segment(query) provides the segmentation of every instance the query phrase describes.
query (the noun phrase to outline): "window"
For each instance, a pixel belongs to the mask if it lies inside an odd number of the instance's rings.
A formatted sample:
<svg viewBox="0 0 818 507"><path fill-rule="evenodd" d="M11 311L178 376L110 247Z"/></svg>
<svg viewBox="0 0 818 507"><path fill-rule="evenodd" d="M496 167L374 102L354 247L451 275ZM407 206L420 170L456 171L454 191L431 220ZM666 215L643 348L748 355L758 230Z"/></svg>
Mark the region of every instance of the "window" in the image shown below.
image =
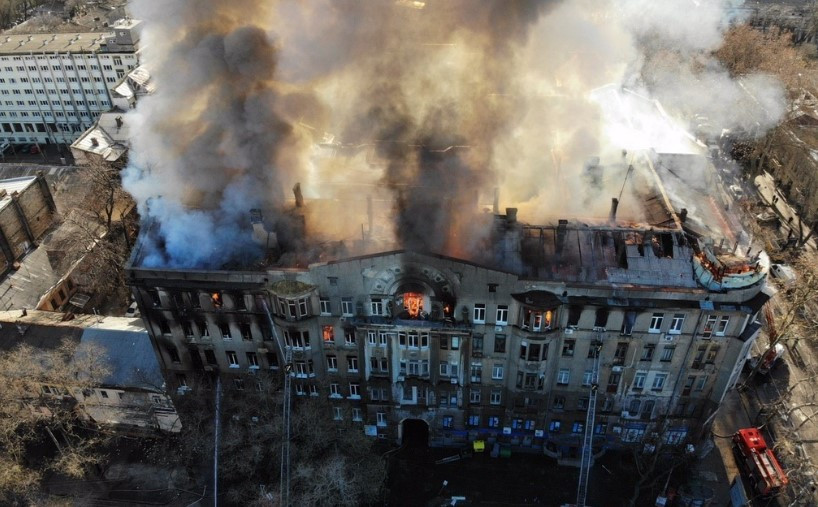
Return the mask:
<svg viewBox="0 0 818 507"><path fill-rule="evenodd" d="M495 416L492 416L488 417L488 426L492 428L496 428L499 427L500 421L499 422L499 417Z"/></svg>
<svg viewBox="0 0 818 507"><path fill-rule="evenodd" d="M714 364L720 348L718 345L712 345L707 352L705 360L705 363L710 364Z"/></svg>
<svg viewBox="0 0 818 507"><path fill-rule="evenodd" d="M643 390L644 386L646 380L647 374L646 372L637 372L634 377L633 390Z"/></svg>
<svg viewBox="0 0 818 507"><path fill-rule="evenodd" d="M449 346L448 345L448 336L440 336L439 341L439 345L440 349L444 350L448 350Z"/></svg>
<svg viewBox="0 0 818 507"><path fill-rule="evenodd" d="M651 319L648 331L650 333L657 333L661 332L662 323L663 323L664 313L654 313L651 318Z"/></svg>
<svg viewBox="0 0 818 507"><path fill-rule="evenodd" d="M661 354L660 361L664 362L668 362L672 360L675 350L675 345L670 345L664 347Z"/></svg>
<svg viewBox="0 0 818 507"><path fill-rule="evenodd" d="M674 314L671 323L670 327L668 331L669 334L681 334L685 316L684 314Z"/></svg>
<svg viewBox="0 0 818 507"><path fill-rule="evenodd" d="M350 383L349 386L350 395L349 396L350 399L360 399L360 384L356 383Z"/></svg>
<svg viewBox="0 0 818 507"><path fill-rule="evenodd" d="M314 369L312 360L306 361L295 361L295 372L297 377L304 378L310 376L314 376Z"/></svg>
<svg viewBox="0 0 818 507"><path fill-rule="evenodd" d="M579 433L583 433L584 429L584 422L582 421L575 421L572 425L572 433L579 434Z"/></svg>
<svg viewBox="0 0 818 507"><path fill-rule="evenodd" d="M642 354L640 360L645 361L652 361L656 346L655 344L646 344L643 349Z"/></svg>
<svg viewBox="0 0 818 507"><path fill-rule="evenodd" d="M477 362L473 362L471 365L470 374L470 378L472 383L480 383L482 380L482 363Z"/></svg>
<svg viewBox="0 0 818 507"><path fill-rule="evenodd" d="M624 315L623 322L621 330L621 335L631 335L634 327L637 315L636 311L626 311Z"/></svg>
<svg viewBox="0 0 818 507"><path fill-rule="evenodd" d="M328 344L334 343L334 327L331 325L324 325L322 328L322 333L323 341Z"/></svg>
<svg viewBox="0 0 818 507"><path fill-rule="evenodd" d="M419 362L416 360L412 360L408 361L408 375L413 376L419 376L420 368Z"/></svg>
<svg viewBox="0 0 818 507"><path fill-rule="evenodd" d="M235 351L226 351L226 354L230 368L238 368L239 366L238 359L237 355Z"/></svg>
<svg viewBox="0 0 818 507"><path fill-rule="evenodd" d="M494 342L494 353L505 353L506 347L506 336L501 334L496 334Z"/></svg>
<svg viewBox="0 0 818 507"><path fill-rule="evenodd" d="M347 366L348 372L353 373L359 372L358 371L358 358L355 356L348 356L347 359Z"/></svg>
<svg viewBox="0 0 818 507"><path fill-rule="evenodd" d="M448 362L442 360L439 364L439 371L441 376L447 376L449 375L449 371Z"/></svg>
<svg viewBox="0 0 818 507"><path fill-rule="evenodd" d="M598 308L595 313L595 319L594 328L606 328L609 315L609 310L606 308Z"/></svg>
<svg viewBox="0 0 818 507"><path fill-rule="evenodd" d="M628 349L629 344L625 342L621 342L617 344L614 356L613 364L618 365L624 364Z"/></svg>
<svg viewBox="0 0 818 507"><path fill-rule="evenodd" d="M384 301L380 298L372 298L370 304L370 313L375 316L384 315Z"/></svg>
<svg viewBox="0 0 818 507"><path fill-rule="evenodd" d="M695 389L697 391L702 391L704 388L706 384L708 379L708 375L703 375L698 378Z"/></svg>
<svg viewBox="0 0 818 507"><path fill-rule="evenodd" d="M341 398L340 385L339 383L330 383L330 397L337 398Z"/></svg>
<svg viewBox="0 0 818 507"><path fill-rule="evenodd" d="M664 373L657 373L653 381L651 389L654 391L659 391L663 390L668 374Z"/></svg>
<svg viewBox="0 0 818 507"><path fill-rule="evenodd" d="M381 347L385 347L387 344L389 334L383 332L379 332L379 341L378 345ZM428 336L429 335L425 335L427 340L428 340ZM428 341L427 342L427 347L428 345Z"/></svg>
<svg viewBox="0 0 818 507"><path fill-rule="evenodd" d="M470 398L469 396L470 403L475 404L479 404L481 400L481 394L480 390L476 389L472 389L471 391L470 389Z"/></svg>
<svg viewBox="0 0 818 507"><path fill-rule="evenodd" d="M252 341L252 337L251 328L249 324L245 323L241 323L240 326L240 330L242 337L243 340L248 341Z"/></svg>
<svg viewBox="0 0 818 507"><path fill-rule="evenodd" d="M353 304L351 298L343 298L341 302L342 314L344 316L353 316Z"/></svg>
<svg viewBox="0 0 818 507"><path fill-rule="evenodd" d="M504 375L504 365L500 363L494 363L492 370L492 379L497 380L502 380Z"/></svg>
<svg viewBox="0 0 818 507"><path fill-rule="evenodd" d="M367 331L367 342L369 345L376 346L377 344L377 332L375 331L371 330Z"/></svg>
<svg viewBox="0 0 818 507"><path fill-rule="evenodd" d="M250 369L255 369L259 368L258 358L256 353L254 352L247 352L246 355L248 364Z"/></svg>
<svg viewBox="0 0 818 507"><path fill-rule="evenodd" d="M355 330L350 328L351 329L345 329L344 331L345 345L349 346L357 344L356 343L356 339Z"/></svg>
<svg viewBox="0 0 818 507"><path fill-rule="evenodd" d="M560 385L566 385L569 383L570 375L570 370L568 369L560 369L558 373L557 380L557 384Z"/></svg>
<svg viewBox="0 0 818 507"><path fill-rule="evenodd" d="M219 326L221 334L223 338L228 340L232 338L230 328L228 324L226 323L220 323Z"/></svg>
<svg viewBox="0 0 818 507"><path fill-rule="evenodd" d="M475 324L484 324L486 316L486 304L475 304L473 311L473 320Z"/></svg>
<svg viewBox="0 0 818 507"><path fill-rule="evenodd" d="M179 363L181 362L180 357L176 348L172 346L167 349L172 362L175 363Z"/></svg>
<svg viewBox="0 0 818 507"><path fill-rule="evenodd" d="M502 392L498 390L493 390L490 395L490 404L493 405L500 405L502 401Z"/></svg>
<svg viewBox="0 0 818 507"><path fill-rule="evenodd" d="M376 425L380 427L383 427L387 426L387 420L386 413L384 412L377 412L376 415Z"/></svg>
<svg viewBox="0 0 818 507"><path fill-rule="evenodd" d="M343 416L342 409L341 407L333 407L333 419L337 421L343 420Z"/></svg>
<svg viewBox="0 0 818 507"><path fill-rule="evenodd" d="M472 357L482 357L483 343L483 336L475 334L472 338Z"/></svg>
<svg viewBox="0 0 818 507"><path fill-rule="evenodd" d="M530 373L526 373L524 377L524 388L527 389L534 389L536 383L537 375L538 374Z"/></svg>
<svg viewBox="0 0 818 507"><path fill-rule="evenodd" d="M612 372L608 377L607 392L612 393L617 393L619 383L621 379L621 373L616 372Z"/></svg>
<svg viewBox="0 0 818 507"><path fill-rule="evenodd" d="M453 417L451 416L444 416L442 419L442 427L447 428L452 428L453 426Z"/></svg>
<svg viewBox="0 0 818 507"><path fill-rule="evenodd" d="M713 335L718 317L714 315L709 315L707 318L702 331L702 337L707 338L711 337Z"/></svg>
<svg viewBox="0 0 818 507"><path fill-rule="evenodd" d="M362 421L362 412L360 408L352 408L352 419L354 422L358 422Z"/></svg>
<svg viewBox="0 0 818 507"><path fill-rule="evenodd" d="M334 355L330 355L326 357L327 363L327 367L328 371L337 371L337 357Z"/></svg>
<svg viewBox="0 0 818 507"><path fill-rule="evenodd" d="M593 374L592 370L585 370L583 374L583 377L582 386L590 386L592 382L593 378Z"/></svg>
<svg viewBox="0 0 818 507"><path fill-rule="evenodd" d="M508 322L508 306L504 305L498 305L496 313L496 325L506 325Z"/></svg>
<svg viewBox="0 0 818 507"><path fill-rule="evenodd" d="M640 418L649 420L652 416L653 411L655 406L655 401L651 400L647 400L643 405L641 411Z"/></svg>
<svg viewBox="0 0 818 507"><path fill-rule="evenodd" d="M320 306L320 311L321 315L331 315L331 304L329 299L327 298L320 298L319 302Z"/></svg>
<svg viewBox="0 0 818 507"><path fill-rule="evenodd" d="M468 418L467 422L468 426L473 427L478 427L480 424L480 416L478 415L470 415Z"/></svg>
<svg viewBox="0 0 818 507"><path fill-rule="evenodd" d="M217 362L215 354L213 350L211 349L208 349L204 350L205 357L207 364L212 365L217 365Z"/></svg>
<svg viewBox="0 0 818 507"><path fill-rule="evenodd" d="M730 318L727 316L722 316L719 321L715 334L717 336L725 336L729 322Z"/></svg>
<svg viewBox="0 0 818 507"><path fill-rule="evenodd" d="M550 421L549 426L549 432L558 433L560 432L561 425L561 421L555 419Z"/></svg>
<svg viewBox="0 0 818 507"><path fill-rule="evenodd" d="M575 340L565 340L563 344L562 352L562 356L567 357L573 357L575 348Z"/></svg>
<svg viewBox="0 0 818 507"><path fill-rule="evenodd" d="M306 298L302 298L298 300L299 316L302 317L306 316L309 314L308 309L308 299Z"/></svg>
<svg viewBox="0 0 818 507"><path fill-rule="evenodd" d="M460 346L460 337L456 336L452 336L451 339L451 350L459 350Z"/></svg>

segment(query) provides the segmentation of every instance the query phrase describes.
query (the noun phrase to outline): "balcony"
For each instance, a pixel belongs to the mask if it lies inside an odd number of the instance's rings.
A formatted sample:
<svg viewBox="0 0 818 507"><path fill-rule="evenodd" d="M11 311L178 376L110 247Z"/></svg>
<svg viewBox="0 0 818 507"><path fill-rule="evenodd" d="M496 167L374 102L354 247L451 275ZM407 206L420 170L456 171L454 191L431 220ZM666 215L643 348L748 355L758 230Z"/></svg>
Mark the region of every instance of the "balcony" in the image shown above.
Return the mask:
<svg viewBox="0 0 818 507"><path fill-rule="evenodd" d="M354 326L369 325L394 327L395 326L434 329L448 329L468 332L472 330L472 325L467 321L457 321L451 318L437 320L427 319L405 319L383 316L355 316L348 317L346 322Z"/></svg>

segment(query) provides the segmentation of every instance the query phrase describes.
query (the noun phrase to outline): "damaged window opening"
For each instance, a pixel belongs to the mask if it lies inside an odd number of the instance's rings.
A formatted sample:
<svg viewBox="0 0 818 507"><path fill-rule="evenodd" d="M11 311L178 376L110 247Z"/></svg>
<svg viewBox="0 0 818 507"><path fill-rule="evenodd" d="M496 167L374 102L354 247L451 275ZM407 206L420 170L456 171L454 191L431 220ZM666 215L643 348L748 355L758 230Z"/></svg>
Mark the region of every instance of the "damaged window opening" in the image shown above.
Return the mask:
<svg viewBox="0 0 818 507"><path fill-rule="evenodd" d="M569 306L567 327L577 327L580 319L583 308L580 306Z"/></svg>
<svg viewBox="0 0 818 507"><path fill-rule="evenodd" d="M248 309L246 303L245 299L243 294L239 293L238 293L233 296L235 306L237 310L241 311L245 311Z"/></svg>
<svg viewBox="0 0 818 507"><path fill-rule="evenodd" d="M415 319L421 317L424 312L424 305L423 307L424 297L422 293L407 292L403 294L403 301L402 305L405 312L407 313L409 318Z"/></svg>
<svg viewBox="0 0 818 507"><path fill-rule="evenodd" d="M216 292L211 293L211 300L213 307L213 308L218 310L223 308L223 301L222 296L220 292L216 291Z"/></svg>
<svg viewBox="0 0 818 507"><path fill-rule="evenodd" d="M600 328L604 329L607 325L609 314L609 310L606 308L598 308L595 313L595 321L594 328Z"/></svg>
<svg viewBox="0 0 818 507"><path fill-rule="evenodd" d="M626 336L630 336L632 334L636 319L637 315L637 311L626 311L624 315L623 324L621 330L621 334Z"/></svg>

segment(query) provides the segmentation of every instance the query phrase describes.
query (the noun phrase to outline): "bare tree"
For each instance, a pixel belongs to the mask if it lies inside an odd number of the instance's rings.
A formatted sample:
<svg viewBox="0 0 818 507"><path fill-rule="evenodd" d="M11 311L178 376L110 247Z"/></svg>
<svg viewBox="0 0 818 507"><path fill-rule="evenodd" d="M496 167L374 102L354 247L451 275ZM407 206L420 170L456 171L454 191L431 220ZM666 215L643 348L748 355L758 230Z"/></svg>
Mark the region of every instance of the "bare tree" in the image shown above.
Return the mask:
<svg viewBox="0 0 818 507"><path fill-rule="evenodd" d="M36 348L23 344L0 356L0 417L0 500L9 501L31 494L44 470L53 470L72 477L83 477L89 466L100 463L104 456L97 451L105 437L100 433L85 434L76 399L85 390L98 385L108 373L103 352L96 347L75 344L66 340L51 349ZM56 457L38 465L26 459L27 445L39 441L52 442L57 450Z"/></svg>

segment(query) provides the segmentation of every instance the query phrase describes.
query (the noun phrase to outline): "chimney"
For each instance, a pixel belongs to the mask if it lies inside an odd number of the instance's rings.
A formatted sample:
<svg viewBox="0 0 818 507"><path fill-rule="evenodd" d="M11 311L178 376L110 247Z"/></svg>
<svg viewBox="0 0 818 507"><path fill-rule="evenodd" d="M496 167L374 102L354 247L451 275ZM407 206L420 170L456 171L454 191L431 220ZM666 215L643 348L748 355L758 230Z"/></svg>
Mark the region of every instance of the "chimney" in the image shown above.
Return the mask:
<svg viewBox="0 0 818 507"><path fill-rule="evenodd" d="M93 137L90 138L91 146L94 147L98 147L99 145L97 138Z"/></svg>
<svg viewBox="0 0 818 507"><path fill-rule="evenodd" d="M511 224L516 223L517 219L517 213L518 209L516 208L506 208L506 219L509 224Z"/></svg>
<svg viewBox="0 0 818 507"><path fill-rule="evenodd" d="M561 255L564 246L566 233L567 233L567 227L568 221L564 219L560 219L558 222L556 237L556 244L555 248L557 255Z"/></svg>
<svg viewBox="0 0 818 507"><path fill-rule="evenodd" d="M685 223L687 218L688 212L689 211L685 208L682 208L679 215L679 218L682 223Z"/></svg>
<svg viewBox="0 0 818 507"><path fill-rule="evenodd" d="M123 125L123 121L121 116L117 116L115 119L116 124L117 128L117 131L119 131Z"/></svg>
<svg viewBox="0 0 818 507"><path fill-rule="evenodd" d="M295 184L293 188L293 192L295 197L295 205L299 208L303 207L304 203L303 195L301 191L300 182Z"/></svg>
<svg viewBox="0 0 818 507"><path fill-rule="evenodd" d="M374 223L373 205L372 196L368 194L366 199L367 211L368 229L368 233L371 237Z"/></svg>
<svg viewBox="0 0 818 507"><path fill-rule="evenodd" d="M616 217L619 201L617 198L612 198L611 206L609 216L609 222L613 223L616 221Z"/></svg>
<svg viewBox="0 0 818 507"><path fill-rule="evenodd" d="M500 214L499 213L499 188L495 187L494 189L493 206L492 211L494 215Z"/></svg>

